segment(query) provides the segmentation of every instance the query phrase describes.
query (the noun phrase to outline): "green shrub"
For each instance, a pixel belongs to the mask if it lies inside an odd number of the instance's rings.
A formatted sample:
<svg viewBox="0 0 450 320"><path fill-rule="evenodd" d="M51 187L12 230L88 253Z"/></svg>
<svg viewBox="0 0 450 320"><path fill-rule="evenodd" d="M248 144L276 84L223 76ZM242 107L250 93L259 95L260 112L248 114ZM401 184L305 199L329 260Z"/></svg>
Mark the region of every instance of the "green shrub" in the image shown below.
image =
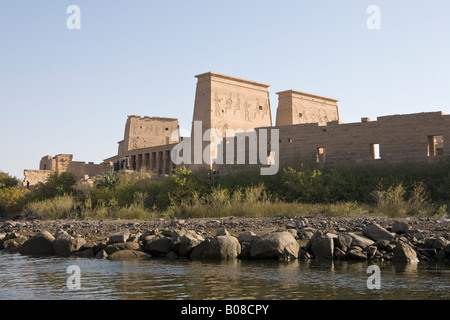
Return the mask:
<svg viewBox="0 0 450 320"><path fill-rule="evenodd" d="M78 206L76 202L72 196L68 195L64 195L62 196L57 196L52 199L48 199L40 201L31 202L26 205L24 209L24 215L30 216L42 219L70 219L77 218L78 216L77 208Z"/></svg>
<svg viewBox="0 0 450 320"><path fill-rule="evenodd" d="M65 172L60 174L54 173L49 176L46 182L42 183L39 183L33 191L33 199L38 201L47 199L51 199L55 197L62 197L63 195L70 194L74 193L74 187L77 181L75 176L73 173Z"/></svg>

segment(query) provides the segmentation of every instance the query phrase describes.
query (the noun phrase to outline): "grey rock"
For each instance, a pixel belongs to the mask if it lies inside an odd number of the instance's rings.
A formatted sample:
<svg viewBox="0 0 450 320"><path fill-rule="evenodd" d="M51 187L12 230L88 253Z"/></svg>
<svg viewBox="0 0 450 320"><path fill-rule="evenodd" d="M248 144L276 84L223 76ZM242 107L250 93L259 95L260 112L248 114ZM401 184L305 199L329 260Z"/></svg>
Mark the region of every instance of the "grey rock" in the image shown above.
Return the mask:
<svg viewBox="0 0 450 320"><path fill-rule="evenodd" d="M438 250L440 250L444 249L448 242L444 237L436 237L434 243L433 241L432 247Z"/></svg>
<svg viewBox="0 0 450 320"><path fill-rule="evenodd" d="M374 244L374 241L362 235L357 234L353 233L348 233L353 239L351 247L352 246L357 246L361 248L364 248L373 244Z"/></svg>
<svg viewBox="0 0 450 320"><path fill-rule="evenodd" d="M347 253L347 258L350 260L367 260L367 253L362 250L358 247L351 247Z"/></svg>
<svg viewBox="0 0 450 320"><path fill-rule="evenodd" d="M308 223L309 223L308 220L309 219L303 218L300 219L292 221L287 224L286 223L286 228L289 229L301 229L307 227Z"/></svg>
<svg viewBox="0 0 450 320"><path fill-rule="evenodd" d="M108 255L105 250L102 249L102 250L98 252L95 256L96 259L107 259Z"/></svg>
<svg viewBox="0 0 450 320"><path fill-rule="evenodd" d="M168 238L161 235L150 235L145 237L142 241L143 245L143 250L148 253L157 255L160 254L166 254L171 251L171 239Z"/></svg>
<svg viewBox="0 0 450 320"><path fill-rule="evenodd" d="M256 242L252 246L250 250L250 254L252 258L265 259L286 259L297 258L300 247L298 243L295 239L290 233L286 232L275 232L273 233L265 234Z"/></svg>
<svg viewBox="0 0 450 320"><path fill-rule="evenodd" d="M347 259L347 255L344 251L337 247L336 247L334 251L334 257L338 260L343 261L341 260L345 260Z"/></svg>
<svg viewBox="0 0 450 320"><path fill-rule="evenodd" d="M315 239L318 238L319 238L323 236L323 233L320 231L316 231L310 239L308 243L306 244L305 249L306 251L311 252L311 246Z"/></svg>
<svg viewBox="0 0 450 320"><path fill-rule="evenodd" d="M409 224L404 222L396 221L395 221L392 227L391 231L397 234L404 234L408 232L409 230Z"/></svg>
<svg viewBox="0 0 450 320"><path fill-rule="evenodd" d="M55 239L48 231L42 231L31 238L25 241L20 248L19 253L23 255L47 255L54 254L54 250L52 244Z"/></svg>
<svg viewBox="0 0 450 320"><path fill-rule="evenodd" d="M104 249L104 250L107 254L108 255L112 254L115 252L122 250L136 250L140 249L140 245L136 242L127 242L123 243L115 243L107 245Z"/></svg>
<svg viewBox="0 0 450 320"><path fill-rule="evenodd" d="M424 241L424 247L429 247L429 248L433 247L433 244L435 240L434 238L426 238Z"/></svg>
<svg viewBox="0 0 450 320"><path fill-rule="evenodd" d="M122 231L115 233L109 237L108 243L106 244L121 243L127 242L127 241L130 236L130 235L129 231Z"/></svg>
<svg viewBox="0 0 450 320"><path fill-rule="evenodd" d="M386 240L381 240L377 241L374 245L378 248L376 249L383 250L387 250L392 249L394 248L389 247L390 241Z"/></svg>
<svg viewBox="0 0 450 320"><path fill-rule="evenodd" d="M289 229L285 230L282 230L288 232L296 239L298 239L298 237L297 230L295 229Z"/></svg>
<svg viewBox="0 0 450 320"><path fill-rule="evenodd" d="M414 263L419 261L417 255L416 251L410 246L407 244L403 242L398 241L394 250L394 255L392 258L392 262L409 263Z"/></svg>
<svg viewBox="0 0 450 320"><path fill-rule="evenodd" d="M241 246L241 259L250 259L250 252L251 244L247 242L240 242Z"/></svg>
<svg viewBox="0 0 450 320"><path fill-rule="evenodd" d="M81 258L93 258L95 257L94 250L91 248L89 248L87 249L73 253L72 256L73 256Z"/></svg>
<svg viewBox="0 0 450 320"><path fill-rule="evenodd" d="M137 232L139 233L131 234L127 240L127 242L137 242L135 243L139 242L140 238L142 235L142 233L141 232Z"/></svg>
<svg viewBox="0 0 450 320"><path fill-rule="evenodd" d="M151 255L141 251L131 250L120 250L108 256L108 260L117 261L139 260L146 260L151 258Z"/></svg>
<svg viewBox="0 0 450 320"><path fill-rule="evenodd" d="M316 231L315 229L306 227L308 228L305 228L297 230L297 234L299 239L311 239Z"/></svg>
<svg viewBox="0 0 450 320"><path fill-rule="evenodd" d="M182 236L186 234L187 231L184 229L179 230L173 231L171 239L171 250L175 252L177 255L179 252L179 248L181 241Z"/></svg>
<svg viewBox="0 0 450 320"><path fill-rule="evenodd" d="M372 224L363 228L362 231L363 235L375 241L383 240L387 240L389 241L393 239L394 235L378 224Z"/></svg>
<svg viewBox="0 0 450 320"><path fill-rule="evenodd" d="M229 260L236 259L241 253L241 246L239 242L236 237L230 236L215 236L217 237L209 238L205 239L202 243L195 247L190 255L191 259L216 259Z"/></svg>
<svg viewBox="0 0 450 320"><path fill-rule="evenodd" d="M180 240L178 255L182 257L188 257L194 248L205 240L203 237L192 231L190 231L183 235Z"/></svg>
<svg viewBox="0 0 450 320"><path fill-rule="evenodd" d="M337 248L338 248L345 252L350 248L353 241L353 237L347 234L339 234L337 238L334 241L335 244Z"/></svg>
<svg viewBox="0 0 450 320"><path fill-rule="evenodd" d="M227 229L225 228L221 228L223 229L219 229L216 234L216 236L227 236L231 234L227 231Z"/></svg>
<svg viewBox="0 0 450 320"><path fill-rule="evenodd" d="M421 254L431 258L435 256L436 252L436 249L432 248L424 248L420 250L420 252Z"/></svg>
<svg viewBox="0 0 450 320"><path fill-rule="evenodd" d="M9 239L2 241L1 246L4 252L9 253L15 253L19 252L20 248L25 241L27 241L27 238L21 235L17 236L19 237Z"/></svg>
<svg viewBox="0 0 450 320"><path fill-rule="evenodd" d="M75 238L73 237L63 230L58 230L55 235L55 239L52 244L53 245L53 249L56 255L67 256L79 250L86 242L83 238L77 237Z"/></svg>
<svg viewBox="0 0 450 320"><path fill-rule="evenodd" d="M323 236L319 238L315 238L313 242L312 241L311 250L312 254L317 258L322 259L333 259L334 255L334 242L332 237L324 236Z"/></svg>
<svg viewBox="0 0 450 320"><path fill-rule="evenodd" d="M253 232L246 232L241 234L237 237L237 238L240 244L241 243L246 242L250 244L252 244L259 240L261 238Z"/></svg>
<svg viewBox="0 0 450 320"><path fill-rule="evenodd" d="M311 255L306 251L302 249L300 249L298 255L298 259L300 259L307 260L311 258Z"/></svg>
<svg viewBox="0 0 450 320"><path fill-rule="evenodd" d="M375 258L376 254L377 254L378 248L375 246L366 246L368 247L364 248L364 252L368 253L367 254L367 258L369 259L371 259Z"/></svg>

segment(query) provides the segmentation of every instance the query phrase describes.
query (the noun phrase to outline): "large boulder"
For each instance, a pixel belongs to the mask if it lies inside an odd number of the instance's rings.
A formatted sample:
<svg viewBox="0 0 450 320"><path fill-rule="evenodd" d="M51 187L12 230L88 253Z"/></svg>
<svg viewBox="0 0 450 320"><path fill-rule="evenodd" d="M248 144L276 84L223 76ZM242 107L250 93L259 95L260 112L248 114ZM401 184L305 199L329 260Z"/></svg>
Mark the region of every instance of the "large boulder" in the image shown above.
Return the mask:
<svg viewBox="0 0 450 320"><path fill-rule="evenodd" d="M367 252L365 252L359 247L352 247L348 250L347 255L347 259L350 260L363 260L361 261L367 260Z"/></svg>
<svg viewBox="0 0 450 320"><path fill-rule="evenodd" d="M383 240L387 240L389 241L393 239L394 235L384 228L382 227L378 224L372 224L363 228L362 231L363 235L375 241Z"/></svg>
<svg viewBox="0 0 450 320"><path fill-rule="evenodd" d="M148 253L158 255L162 254L166 254L171 251L171 239L168 238L164 236L157 234L159 235L149 235L144 237L142 241L143 245L143 250Z"/></svg>
<svg viewBox="0 0 450 320"><path fill-rule="evenodd" d="M437 238L436 236L434 243L433 241L432 247L437 250L443 250L446 246L448 242L446 239L446 238L438 236Z"/></svg>
<svg viewBox="0 0 450 320"><path fill-rule="evenodd" d="M181 243L181 239L188 231L184 230L186 229L183 229L179 230L173 231L171 239L171 250L177 254L179 253L179 247Z"/></svg>
<svg viewBox="0 0 450 320"><path fill-rule="evenodd" d="M351 246L353 241L353 237L348 234L342 233L344 234L339 234L337 238L333 241L335 241L335 245L344 252L346 252Z"/></svg>
<svg viewBox="0 0 450 320"><path fill-rule="evenodd" d="M313 255L317 258L322 259L333 259L334 255L334 242L333 237L326 236L321 236L323 237L315 238L311 246L311 251Z"/></svg>
<svg viewBox="0 0 450 320"><path fill-rule="evenodd" d="M108 259L114 261L118 261L137 260L143 260L150 259L151 257L152 256L141 251L131 250L119 250L121 251L117 251L110 255L108 255Z"/></svg>
<svg viewBox="0 0 450 320"><path fill-rule="evenodd" d="M120 243L128 242L126 241L129 239L130 235L129 231L121 231L116 233L115 233L109 237L107 244Z"/></svg>
<svg viewBox="0 0 450 320"><path fill-rule="evenodd" d="M15 253L19 252L20 248L25 241L27 241L26 237L21 235L17 235L14 237L9 237L8 239L9 234L2 242L1 244L1 248L4 252L9 253Z"/></svg>
<svg viewBox="0 0 450 320"><path fill-rule="evenodd" d="M96 259L107 259L108 255L104 249L100 250L102 251L97 252L97 254L95 256Z"/></svg>
<svg viewBox="0 0 450 320"><path fill-rule="evenodd" d="M74 238L66 232L62 230L58 230L55 235L55 239L52 244L55 254L63 256L68 256L73 253L79 250L86 242L83 238L78 237Z"/></svg>
<svg viewBox="0 0 450 320"><path fill-rule="evenodd" d="M216 234L216 236L226 236L230 235L230 234L226 228L225 227L220 229L219 229Z"/></svg>
<svg viewBox="0 0 450 320"><path fill-rule="evenodd" d="M23 243L19 251L20 254L25 255L49 255L54 254L54 250L52 244L55 239L48 231L42 231L29 239Z"/></svg>
<svg viewBox="0 0 450 320"><path fill-rule="evenodd" d="M81 250L77 252L72 253L72 256L82 258L94 258L95 256L95 254L93 248L87 248L83 250Z"/></svg>
<svg viewBox="0 0 450 320"><path fill-rule="evenodd" d="M307 227L305 228L299 229L297 230L297 234L299 238L299 239L304 240L308 239L308 240L312 238L316 232L317 231L313 228Z"/></svg>
<svg viewBox="0 0 450 320"><path fill-rule="evenodd" d="M392 258L392 262L411 263L419 262L416 251L410 246L404 242L398 241L394 250L394 254Z"/></svg>
<svg viewBox="0 0 450 320"><path fill-rule="evenodd" d="M409 230L409 226L407 223L398 221L395 221L393 225L391 230L393 233L400 234L404 234L408 232Z"/></svg>
<svg viewBox="0 0 450 320"><path fill-rule="evenodd" d="M256 235L254 232L250 231L250 232L241 233L237 238L240 244L244 243L245 242L251 245L260 239L260 236Z"/></svg>
<svg viewBox="0 0 450 320"><path fill-rule="evenodd" d="M216 236L212 238L207 238L200 244L195 247L190 254L190 258L195 259L218 259L227 260L236 259L241 253L241 246L237 238L233 236L227 235L229 236Z"/></svg>
<svg viewBox="0 0 450 320"><path fill-rule="evenodd" d="M122 250L136 250L140 249L140 245L136 242L127 242L123 243L116 243L107 245L103 250L109 255L113 254L115 252Z"/></svg>
<svg viewBox="0 0 450 320"><path fill-rule="evenodd" d="M189 231L181 237L178 251L178 255L181 257L188 257L191 253L193 249L205 240L203 237L192 231Z"/></svg>
<svg viewBox="0 0 450 320"><path fill-rule="evenodd" d="M351 246L357 246L361 248L365 248L366 247L374 244L375 242L372 240L362 235L357 234L353 233L348 233L348 235L349 235L353 238Z"/></svg>
<svg viewBox="0 0 450 320"><path fill-rule="evenodd" d="M323 236L323 233L319 230L318 230L310 237L308 242L305 247L305 250L308 252L312 251L311 250L311 246L315 239Z"/></svg>
<svg viewBox="0 0 450 320"><path fill-rule="evenodd" d="M287 232L275 232L273 233L265 234L257 241L251 246L250 253L251 258L258 259L296 259L300 248L299 244L291 234Z"/></svg>

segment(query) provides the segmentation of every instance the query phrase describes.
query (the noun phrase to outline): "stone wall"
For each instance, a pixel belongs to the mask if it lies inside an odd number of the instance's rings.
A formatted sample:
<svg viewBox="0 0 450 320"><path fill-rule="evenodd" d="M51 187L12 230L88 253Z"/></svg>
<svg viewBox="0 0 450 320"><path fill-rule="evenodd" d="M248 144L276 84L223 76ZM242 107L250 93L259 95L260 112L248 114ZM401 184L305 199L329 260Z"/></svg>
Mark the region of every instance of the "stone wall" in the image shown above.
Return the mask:
<svg viewBox="0 0 450 320"><path fill-rule="evenodd" d="M276 126L286 125L312 123L317 123L320 125L325 125L331 121L339 120L339 117L337 104L338 100L293 90L287 90L289 91L278 92L279 100L277 111Z"/></svg>
<svg viewBox="0 0 450 320"><path fill-rule="evenodd" d="M68 154L59 154L54 157L48 156L43 157L40 162L40 170L24 170L24 174L23 187L34 187L40 182L44 183L52 173L59 173L68 172L73 173L78 180L87 180L101 174L109 172L113 167L113 163L106 161L100 164L95 164L92 162L87 163L83 162L76 162L72 161L74 155Z"/></svg>
<svg viewBox="0 0 450 320"><path fill-rule="evenodd" d="M202 125L201 135L210 129L216 129L224 137L229 129L235 131L240 130L246 131L251 130L263 126L271 126L272 122L269 96L268 89L269 85L210 72L195 76L198 79L195 100L193 122L201 121ZM210 133L207 139L214 141L214 133ZM203 141L203 149L211 142ZM218 155L211 153L210 157L214 158ZM194 137L194 127L190 138ZM203 164L198 167L211 167Z"/></svg>
<svg viewBox="0 0 450 320"><path fill-rule="evenodd" d="M23 187L32 187L36 186L39 182L44 182L48 179L49 175L53 173L53 171L49 170L24 170L24 175L25 177L22 183Z"/></svg>
<svg viewBox="0 0 450 320"><path fill-rule="evenodd" d="M300 164L302 162L323 162L328 165L336 165L360 163L418 161L424 161L438 159L450 154L450 117L440 112L423 113L377 117L377 121L371 121L367 118L363 118L361 122L345 124L334 121L322 126L315 124L303 124L288 126L277 126L273 128L279 130L280 140L280 162L281 166Z"/></svg>
<svg viewBox="0 0 450 320"><path fill-rule="evenodd" d="M122 156L133 150L157 146L165 145L178 142L180 138L177 132L179 128L178 120L173 118L145 117L133 116L129 116L125 127L124 140L119 142L118 156Z"/></svg>

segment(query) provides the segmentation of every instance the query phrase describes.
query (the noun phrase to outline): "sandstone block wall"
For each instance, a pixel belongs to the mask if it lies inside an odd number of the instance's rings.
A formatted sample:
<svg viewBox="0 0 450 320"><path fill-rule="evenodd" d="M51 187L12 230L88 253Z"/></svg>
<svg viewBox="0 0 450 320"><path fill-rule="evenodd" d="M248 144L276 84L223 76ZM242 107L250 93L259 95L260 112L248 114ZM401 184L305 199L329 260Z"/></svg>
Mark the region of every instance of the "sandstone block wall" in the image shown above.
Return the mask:
<svg viewBox="0 0 450 320"><path fill-rule="evenodd" d="M323 162L328 165L335 165L359 163L417 161L423 161L432 160L450 154L450 116L442 114L442 112L430 112L413 114L378 117L376 122L365 119L359 123L342 124L337 121L331 122L324 126L317 124L303 124L288 126L277 126L273 128L279 130L280 138L280 162L281 166L300 164L302 162ZM375 148L379 149L379 155L375 155Z"/></svg>
<svg viewBox="0 0 450 320"><path fill-rule="evenodd" d="M85 180L110 171L113 167L112 163L106 161L100 164L77 162L72 161L74 155L68 154L61 154L54 157L48 156L43 157L40 162L40 170L24 170L24 174L23 187L34 187L40 182L44 183L52 173L58 173L69 172L73 173L78 180Z"/></svg>
<svg viewBox="0 0 450 320"><path fill-rule="evenodd" d="M178 120L173 118L145 117L133 116L129 116L125 127L124 140L119 142L119 146L118 155L121 156L125 155L128 151L156 146L166 145L172 143L179 142L180 137L175 131L179 129Z"/></svg>
<svg viewBox="0 0 450 320"><path fill-rule="evenodd" d="M23 187L32 187L36 186L39 182L45 182L48 178L53 172L54 171L48 170L24 170L24 173L25 177L22 183Z"/></svg>
<svg viewBox="0 0 450 320"><path fill-rule="evenodd" d="M309 123L317 123L320 125L325 125L331 121L339 120L339 117L337 104L338 100L293 90L287 90L289 91L278 92L279 100L277 111L276 126Z"/></svg>
<svg viewBox="0 0 450 320"><path fill-rule="evenodd" d="M261 83L215 73L210 72L195 76L198 79L195 100L193 121L202 121L202 133L209 129L217 129L225 137L227 130L253 130L258 127L263 126L271 126L272 122L269 95L268 89L269 85ZM211 142L205 141L203 144L203 150ZM210 157L214 159L217 155L212 152ZM210 166L201 165L198 167L210 167ZM210 139L214 141L214 138L210 134ZM191 138L195 136L193 132Z"/></svg>

